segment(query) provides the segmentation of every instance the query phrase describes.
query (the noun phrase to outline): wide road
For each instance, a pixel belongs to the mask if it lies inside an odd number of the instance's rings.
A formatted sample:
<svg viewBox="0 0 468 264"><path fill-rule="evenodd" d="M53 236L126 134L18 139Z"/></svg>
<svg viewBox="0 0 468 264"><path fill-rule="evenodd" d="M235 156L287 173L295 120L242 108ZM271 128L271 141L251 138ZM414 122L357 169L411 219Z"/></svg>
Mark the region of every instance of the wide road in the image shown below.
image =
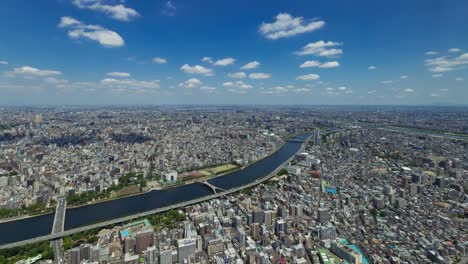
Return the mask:
<svg viewBox="0 0 468 264"><path fill-rule="evenodd" d="M64 231L64 227L66 207L66 199L64 198L59 198L55 213L53 226L51 234L55 234L60 233ZM54 264L58 264L63 263L63 255L64 257L63 250L63 240L64 239L61 238L54 240L51 243L52 248L54 253Z"/></svg>

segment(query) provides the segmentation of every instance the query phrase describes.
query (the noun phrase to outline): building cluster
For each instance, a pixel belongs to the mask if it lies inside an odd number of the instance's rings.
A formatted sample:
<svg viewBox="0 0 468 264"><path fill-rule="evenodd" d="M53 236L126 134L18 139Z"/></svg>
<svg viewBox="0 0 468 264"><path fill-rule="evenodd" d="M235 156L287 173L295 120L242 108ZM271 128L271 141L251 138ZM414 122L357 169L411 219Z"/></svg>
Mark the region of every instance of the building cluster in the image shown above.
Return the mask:
<svg viewBox="0 0 468 264"><path fill-rule="evenodd" d="M316 119L312 116L305 117L294 112L271 109L250 109L246 110L201 108L191 109L154 108L76 109L10 109L0 112L2 123L0 129L0 208L13 209L35 205L47 206L59 197L90 192L101 192L119 183L119 178L130 172L142 172L147 177L156 180L151 188L159 188L158 179L167 180L167 175L173 175L168 179L177 179L177 173L189 172L197 169L231 163L241 166L248 164L273 152L284 142L287 136L310 128Z"/></svg>
<svg viewBox="0 0 468 264"><path fill-rule="evenodd" d="M468 241L465 218L467 214L467 142L427 136L418 136L379 130L353 129L339 131L325 136L319 146L312 140L303 153L297 154L294 159L286 168L287 172L249 190L183 208L188 220L178 224L176 228L158 227L155 233L148 231L154 240L150 241L121 235L126 226L104 231L114 238L116 252L107 250L108 238L103 251L101 244L93 245L107 263L146 263L372 263L462 263L466 261ZM108 256L121 256L112 260ZM141 243L137 250L138 241L147 241Z"/></svg>

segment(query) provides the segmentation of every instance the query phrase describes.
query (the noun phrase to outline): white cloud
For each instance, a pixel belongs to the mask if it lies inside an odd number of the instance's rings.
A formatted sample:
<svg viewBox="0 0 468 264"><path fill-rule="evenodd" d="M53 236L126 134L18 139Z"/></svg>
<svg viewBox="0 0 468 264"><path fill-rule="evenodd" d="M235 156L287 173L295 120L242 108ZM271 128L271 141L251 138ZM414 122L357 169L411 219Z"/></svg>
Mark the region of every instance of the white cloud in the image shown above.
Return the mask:
<svg viewBox="0 0 468 264"><path fill-rule="evenodd" d="M302 75L297 77L296 79L299 80L317 80L321 77L317 74L309 74L305 75Z"/></svg>
<svg viewBox="0 0 468 264"><path fill-rule="evenodd" d="M250 75L249 73L249 78L252 79L267 79L271 77L272 76L268 73L251 73Z"/></svg>
<svg viewBox="0 0 468 264"><path fill-rule="evenodd" d="M335 61L331 61L322 63L314 60L315 61L306 61L298 67L301 67L299 68L317 67L325 69L338 67L340 66L339 62Z"/></svg>
<svg viewBox="0 0 468 264"><path fill-rule="evenodd" d="M244 83L243 81L237 81L233 82L224 82L223 85L224 87L235 88L241 89L244 90L252 89L253 87L252 85Z"/></svg>
<svg viewBox="0 0 468 264"><path fill-rule="evenodd" d="M100 44L105 47L120 47L124 45L124 41L120 35L115 32L98 25L87 25L73 18L69 17L62 17L58 27L64 28L68 28L68 36L73 39L85 38L96 41Z"/></svg>
<svg viewBox="0 0 468 264"><path fill-rule="evenodd" d="M245 78L247 76L245 72L236 72L234 73L229 73L228 76L232 78Z"/></svg>
<svg viewBox="0 0 468 264"><path fill-rule="evenodd" d="M425 61L425 65L428 69L429 71L439 73L443 72L447 72L461 69L463 66L468 64L468 53L465 53L455 57L445 57L445 56L432 59L426 59Z"/></svg>
<svg viewBox="0 0 468 264"><path fill-rule="evenodd" d="M131 8L125 6L121 4L111 5L113 4L104 4L105 0L73 0L74 5L81 9L87 9L104 13L110 16L111 18L122 21L128 21L139 16L139 13L135 10Z"/></svg>
<svg viewBox="0 0 468 264"><path fill-rule="evenodd" d="M125 80L120 79L106 78L102 80L101 79L100 83L105 86L108 87L115 89L141 89L139 88L148 89L155 89L160 87L160 81L158 80L147 81L143 81L131 79L123 79Z"/></svg>
<svg viewBox="0 0 468 264"><path fill-rule="evenodd" d="M124 72L108 72L110 73L106 73L106 75L116 77L130 77L131 75L130 73Z"/></svg>
<svg viewBox="0 0 468 264"><path fill-rule="evenodd" d="M59 71L51 70L43 70L28 66L23 66L18 68L14 68L13 72L11 73L14 75L19 75L27 77L37 76L38 77L43 77L60 75L63 74Z"/></svg>
<svg viewBox="0 0 468 264"><path fill-rule="evenodd" d="M291 37L296 35L303 34L308 32L312 32L321 28L325 25L325 21L317 20L305 19L302 17L294 17L287 13L281 13L276 16L275 22L269 23L263 23L259 28L260 33L265 37L269 39L275 40L281 38Z"/></svg>
<svg viewBox="0 0 468 264"><path fill-rule="evenodd" d="M236 60L233 58L226 58L218 60L213 64L216 66L227 66L233 64Z"/></svg>
<svg viewBox="0 0 468 264"><path fill-rule="evenodd" d="M325 57L339 55L343 53L342 49L335 48L342 45L341 43L329 41L326 42L322 40L320 40L320 41L312 43L310 43L305 46L299 51L295 52L295 54L301 56L308 55L312 55Z"/></svg>
<svg viewBox="0 0 468 264"><path fill-rule="evenodd" d="M216 87L207 86L203 86L199 88L201 89L199 90L201 90L206 93L214 93L216 91Z"/></svg>
<svg viewBox="0 0 468 264"><path fill-rule="evenodd" d="M369 66L368 69L371 70L375 70L378 68L375 66Z"/></svg>
<svg viewBox="0 0 468 264"><path fill-rule="evenodd" d="M343 91L347 90L348 88L344 86L340 86L342 87L338 87L338 90Z"/></svg>
<svg viewBox="0 0 468 264"><path fill-rule="evenodd" d="M63 28L73 26L78 26L83 24L79 21L71 17L61 17L61 18L60 22L58 26L61 28Z"/></svg>
<svg viewBox="0 0 468 264"><path fill-rule="evenodd" d="M439 97L439 94L435 93L430 93L430 96L433 97Z"/></svg>
<svg viewBox="0 0 468 264"><path fill-rule="evenodd" d="M208 68L198 65L191 66L187 64L184 64L180 69L186 73L193 74L201 74L206 76L210 76L214 74L213 73L212 69Z"/></svg>
<svg viewBox="0 0 468 264"><path fill-rule="evenodd" d="M60 85L58 84L64 84L68 83L68 80L55 78L56 77L46 77L44 80L44 82L52 84Z"/></svg>
<svg viewBox="0 0 468 264"><path fill-rule="evenodd" d="M376 90L370 90L366 93L371 94L377 93L376 92Z"/></svg>
<svg viewBox="0 0 468 264"><path fill-rule="evenodd" d="M311 89L307 88L298 88L293 90L295 91L293 92L298 93L307 93L311 91Z"/></svg>
<svg viewBox="0 0 468 264"><path fill-rule="evenodd" d="M153 57L153 62L157 63L158 64L166 64L167 62L167 60L163 58L159 57L155 57L154 59Z"/></svg>
<svg viewBox="0 0 468 264"><path fill-rule="evenodd" d="M262 91L263 94L267 94L278 95L288 93L290 87L278 86L274 86L276 87L273 87L266 89ZM291 88L293 88L292 86Z"/></svg>
<svg viewBox="0 0 468 264"><path fill-rule="evenodd" d="M164 5L163 12L161 12L165 15L170 16L174 16L176 11L176 7L175 6L172 2L173 1L167 1Z"/></svg>
<svg viewBox="0 0 468 264"><path fill-rule="evenodd" d="M409 88L408 88L403 91L406 93L412 93L415 91L413 89Z"/></svg>
<svg viewBox="0 0 468 264"><path fill-rule="evenodd" d="M407 79L409 77L405 75L403 75L399 77L401 78L399 79Z"/></svg>
<svg viewBox="0 0 468 264"><path fill-rule="evenodd" d="M433 55L437 55L439 53L436 51L428 51L424 54L429 56Z"/></svg>
<svg viewBox="0 0 468 264"><path fill-rule="evenodd" d="M0 61L0 65L8 65L8 62L6 61Z"/></svg>
<svg viewBox="0 0 468 264"><path fill-rule="evenodd" d="M432 77L435 78L439 78L443 77L443 74L433 74Z"/></svg>
<svg viewBox="0 0 468 264"><path fill-rule="evenodd" d="M210 63L210 64L214 63L211 57L203 57L202 60L204 62Z"/></svg>
<svg viewBox="0 0 468 264"><path fill-rule="evenodd" d="M261 64L261 63L257 61L254 61L250 62L246 64L241 67L242 70L248 70L258 68Z"/></svg>
<svg viewBox="0 0 468 264"><path fill-rule="evenodd" d="M458 77L454 80L458 81L462 81L465 80L461 77Z"/></svg>
<svg viewBox="0 0 468 264"><path fill-rule="evenodd" d="M325 69L338 67L340 66L339 62L335 61L329 61L324 63L317 67L322 68L324 68Z"/></svg>
<svg viewBox="0 0 468 264"><path fill-rule="evenodd" d="M456 53L461 52L461 49L457 48L450 48L449 50L448 48L448 52Z"/></svg>
<svg viewBox="0 0 468 264"><path fill-rule="evenodd" d="M318 61L314 61L316 60L312 61L306 61L298 67L302 68L315 67L321 66L320 65L322 64Z"/></svg>
<svg viewBox="0 0 468 264"><path fill-rule="evenodd" d="M191 88L197 87L201 85L202 85L202 83L199 79L195 78L191 78L185 81L186 82L179 83L179 87L188 88L190 89Z"/></svg>

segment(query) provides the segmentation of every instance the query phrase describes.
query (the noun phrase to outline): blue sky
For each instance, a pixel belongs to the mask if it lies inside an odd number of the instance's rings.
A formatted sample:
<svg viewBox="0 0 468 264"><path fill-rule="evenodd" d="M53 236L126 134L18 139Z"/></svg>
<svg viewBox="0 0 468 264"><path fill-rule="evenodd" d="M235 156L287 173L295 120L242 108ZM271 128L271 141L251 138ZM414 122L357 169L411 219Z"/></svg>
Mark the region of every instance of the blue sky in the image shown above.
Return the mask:
<svg viewBox="0 0 468 264"><path fill-rule="evenodd" d="M468 1L420 1L270 1L218 1L68 0L5 0L0 2L0 105L35 104L363 104L468 104Z"/></svg>

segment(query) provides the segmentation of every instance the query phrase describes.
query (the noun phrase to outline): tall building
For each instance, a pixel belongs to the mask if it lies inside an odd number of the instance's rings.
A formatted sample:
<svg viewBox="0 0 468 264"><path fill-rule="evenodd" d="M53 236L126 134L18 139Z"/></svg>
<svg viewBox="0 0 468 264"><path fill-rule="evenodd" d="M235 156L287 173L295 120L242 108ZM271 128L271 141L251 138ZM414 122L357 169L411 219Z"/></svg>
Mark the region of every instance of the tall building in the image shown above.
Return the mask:
<svg viewBox="0 0 468 264"><path fill-rule="evenodd" d="M186 263L183 261L188 260L195 255L196 245L196 240L194 239L184 238L186 239L181 239L177 241L178 247L178 262L181 263Z"/></svg>
<svg viewBox="0 0 468 264"><path fill-rule="evenodd" d="M159 261L160 264L171 264L172 262L172 250L169 248L167 248L163 250L160 250Z"/></svg>
<svg viewBox="0 0 468 264"><path fill-rule="evenodd" d="M273 211L271 210L266 210L268 211L264 211L264 224L269 225L267 226L272 225L273 215Z"/></svg>
<svg viewBox="0 0 468 264"><path fill-rule="evenodd" d="M336 238L336 230L335 226L330 223L326 224L328 225L322 226L320 227L319 236L320 236L320 240L332 240Z"/></svg>
<svg viewBox="0 0 468 264"><path fill-rule="evenodd" d="M83 260L90 260L91 254L91 246L88 244L81 244L80 247L80 261Z"/></svg>
<svg viewBox="0 0 468 264"><path fill-rule="evenodd" d="M330 209L325 207L320 207L318 210L317 218L318 222L322 224L327 223L330 219Z"/></svg>
<svg viewBox="0 0 468 264"><path fill-rule="evenodd" d="M241 245L245 244L245 240L246 240L245 236L245 232L243 228L239 228L238 230L237 228L237 239L238 241Z"/></svg>
<svg viewBox="0 0 468 264"><path fill-rule="evenodd" d="M258 209L255 209L252 213L252 219L254 223L263 223L264 221L264 215L263 211L257 208Z"/></svg>
<svg viewBox="0 0 468 264"><path fill-rule="evenodd" d="M71 264L80 264L80 248L78 247L76 247L71 249L71 254L70 258L71 260Z"/></svg>
<svg viewBox="0 0 468 264"><path fill-rule="evenodd" d="M135 246L136 242L135 238L134 238L130 236L126 236L124 240L124 253L133 253L135 250Z"/></svg>
<svg viewBox="0 0 468 264"><path fill-rule="evenodd" d="M149 247L154 245L154 230L151 228L137 232L135 235L136 242L135 243L135 253L139 254L145 250Z"/></svg>
<svg viewBox="0 0 468 264"><path fill-rule="evenodd" d="M286 222L282 219L278 219L277 221L276 219L275 228L275 232L278 237L281 233L286 233Z"/></svg>
<svg viewBox="0 0 468 264"><path fill-rule="evenodd" d="M260 227L259 223L253 223L251 226L251 235L254 240L258 240L260 237Z"/></svg>
<svg viewBox="0 0 468 264"><path fill-rule="evenodd" d="M150 247L146 250L146 252L145 263L150 264L157 264L158 262L156 247L154 246Z"/></svg>
<svg viewBox="0 0 468 264"><path fill-rule="evenodd" d="M320 143L320 128L315 128L314 131L314 145L319 145Z"/></svg>

